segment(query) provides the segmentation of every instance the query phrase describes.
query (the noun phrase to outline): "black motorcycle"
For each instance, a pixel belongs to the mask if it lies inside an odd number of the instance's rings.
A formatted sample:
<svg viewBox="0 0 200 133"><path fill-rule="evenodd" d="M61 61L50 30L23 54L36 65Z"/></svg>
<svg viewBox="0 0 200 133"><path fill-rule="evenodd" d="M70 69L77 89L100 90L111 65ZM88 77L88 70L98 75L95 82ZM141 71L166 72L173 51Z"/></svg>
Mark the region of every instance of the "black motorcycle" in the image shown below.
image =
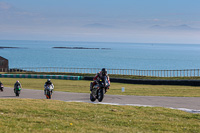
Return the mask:
<svg viewBox="0 0 200 133"><path fill-rule="evenodd" d="M3 84L1 84L0 88L0 92L1 90L3 92L4 87Z"/></svg>
<svg viewBox="0 0 200 133"><path fill-rule="evenodd" d="M95 85L94 86L91 90L90 97L90 99L93 103L97 98L99 102L103 102L102 101L104 97L104 93L105 95L106 91L110 85L108 82L107 77L108 76L104 76L103 78L96 82L98 83ZM92 86L92 82L91 81L90 88Z"/></svg>

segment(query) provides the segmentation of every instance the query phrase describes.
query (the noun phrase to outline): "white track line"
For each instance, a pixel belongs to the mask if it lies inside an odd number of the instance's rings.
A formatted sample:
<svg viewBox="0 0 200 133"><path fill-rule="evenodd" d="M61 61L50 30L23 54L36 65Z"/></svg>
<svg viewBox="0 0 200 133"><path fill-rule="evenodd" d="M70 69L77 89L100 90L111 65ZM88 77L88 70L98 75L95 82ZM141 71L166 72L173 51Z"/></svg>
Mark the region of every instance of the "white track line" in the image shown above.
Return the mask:
<svg viewBox="0 0 200 133"><path fill-rule="evenodd" d="M86 103L100 104L115 105L120 105L131 106L135 106L150 107L158 107L156 106L147 105L133 104L126 104L112 103L97 102L88 102ZM169 107L165 107L163 108L167 108L179 110L191 113L200 113L200 110L189 109L183 108L177 108ZM84 101L64 101L67 102L86 102Z"/></svg>

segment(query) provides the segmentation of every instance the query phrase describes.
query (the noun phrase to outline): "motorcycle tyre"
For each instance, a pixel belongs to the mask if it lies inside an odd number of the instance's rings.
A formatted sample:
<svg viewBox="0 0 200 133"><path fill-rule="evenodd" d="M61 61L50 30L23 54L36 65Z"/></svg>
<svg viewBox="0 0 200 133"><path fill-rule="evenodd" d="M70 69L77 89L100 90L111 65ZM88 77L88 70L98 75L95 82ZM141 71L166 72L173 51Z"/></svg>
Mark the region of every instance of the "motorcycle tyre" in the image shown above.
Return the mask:
<svg viewBox="0 0 200 133"><path fill-rule="evenodd" d="M16 96L19 97L19 93L20 92L16 91Z"/></svg>
<svg viewBox="0 0 200 133"><path fill-rule="evenodd" d="M47 91L46 97L47 99L51 99L51 92L49 91Z"/></svg>
<svg viewBox="0 0 200 133"><path fill-rule="evenodd" d="M90 95L90 99L93 103L96 99L91 93Z"/></svg>
<svg viewBox="0 0 200 133"><path fill-rule="evenodd" d="M101 102L102 102L102 101L104 97L104 89L100 89L98 92L98 101Z"/></svg>

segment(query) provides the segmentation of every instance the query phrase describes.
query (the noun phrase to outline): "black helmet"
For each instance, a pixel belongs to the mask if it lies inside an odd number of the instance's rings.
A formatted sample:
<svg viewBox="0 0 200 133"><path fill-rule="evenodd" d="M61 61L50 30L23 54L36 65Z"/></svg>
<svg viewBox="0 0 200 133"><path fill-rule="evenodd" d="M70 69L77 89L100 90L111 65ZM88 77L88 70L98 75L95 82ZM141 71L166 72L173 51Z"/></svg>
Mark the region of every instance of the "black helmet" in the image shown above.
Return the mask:
<svg viewBox="0 0 200 133"><path fill-rule="evenodd" d="M106 68L102 68L102 70L101 71L103 76L105 76L107 73L107 69Z"/></svg>

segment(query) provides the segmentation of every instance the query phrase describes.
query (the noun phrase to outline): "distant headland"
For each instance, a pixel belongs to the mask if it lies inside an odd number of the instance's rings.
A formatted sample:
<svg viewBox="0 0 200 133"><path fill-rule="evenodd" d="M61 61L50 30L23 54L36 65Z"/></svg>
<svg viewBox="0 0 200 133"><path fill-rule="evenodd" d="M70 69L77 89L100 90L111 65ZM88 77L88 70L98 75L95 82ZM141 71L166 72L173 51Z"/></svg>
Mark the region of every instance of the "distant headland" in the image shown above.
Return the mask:
<svg viewBox="0 0 200 133"><path fill-rule="evenodd" d="M0 49L11 48L20 48L18 47L6 47L0 46Z"/></svg>
<svg viewBox="0 0 200 133"><path fill-rule="evenodd" d="M80 47L53 47L51 48L62 49L100 49L111 50L111 48L94 48Z"/></svg>

